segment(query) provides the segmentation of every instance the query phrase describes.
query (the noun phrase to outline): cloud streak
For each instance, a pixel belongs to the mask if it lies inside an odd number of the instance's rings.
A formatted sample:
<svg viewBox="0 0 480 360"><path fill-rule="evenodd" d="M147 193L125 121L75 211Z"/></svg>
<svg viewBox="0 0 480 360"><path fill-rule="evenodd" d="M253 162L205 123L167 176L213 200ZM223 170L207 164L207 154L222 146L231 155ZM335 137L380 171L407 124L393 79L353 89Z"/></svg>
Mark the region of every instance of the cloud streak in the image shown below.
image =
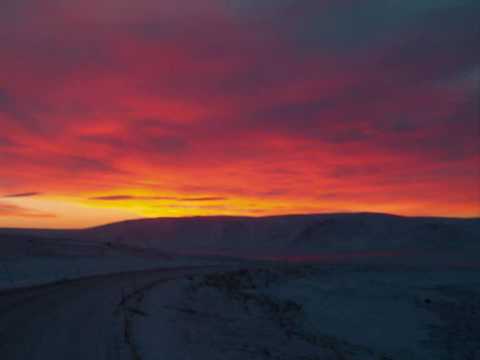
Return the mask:
<svg viewBox="0 0 480 360"><path fill-rule="evenodd" d="M42 193L38 192L26 192L22 193L20 193L8 194L1 197L5 198L19 198L32 197L42 195Z"/></svg>
<svg viewBox="0 0 480 360"><path fill-rule="evenodd" d="M92 197L88 200L109 201L135 201L139 200L146 201L158 201L167 200L183 202L206 202L223 201L228 199L224 197L181 197L159 196L143 196L121 195L112 195L110 196L104 196Z"/></svg>
<svg viewBox="0 0 480 360"><path fill-rule="evenodd" d="M25 218L43 218L47 219L51 218L55 218L56 216L55 214L36 210L37 209L32 209L12 204L0 203L0 216L6 217Z"/></svg>

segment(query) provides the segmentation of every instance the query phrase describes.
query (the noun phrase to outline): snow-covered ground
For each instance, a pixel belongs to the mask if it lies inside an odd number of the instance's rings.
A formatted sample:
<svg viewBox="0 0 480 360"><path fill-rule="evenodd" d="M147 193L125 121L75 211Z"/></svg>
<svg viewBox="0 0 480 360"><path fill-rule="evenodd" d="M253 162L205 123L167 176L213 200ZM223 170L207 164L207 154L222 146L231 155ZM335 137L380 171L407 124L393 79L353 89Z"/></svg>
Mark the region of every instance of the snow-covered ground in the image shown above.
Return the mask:
<svg viewBox="0 0 480 360"><path fill-rule="evenodd" d="M374 256L380 261L387 255L407 255L411 263L424 263L426 259L432 263L480 263L480 219L417 218L365 213L363 214L337 214L282 216L253 218L223 217L176 218L145 219L122 222L84 230L67 235L92 242L103 243L128 244L172 253L191 254L210 254L256 258L287 257L331 257ZM406 257L398 262L405 263Z"/></svg>
<svg viewBox="0 0 480 360"><path fill-rule="evenodd" d="M220 259L216 260L211 258L191 258L183 256L171 256L157 251L117 245L109 245L57 239L36 238L29 236L23 237L0 237L0 289L19 288L91 276L143 270L189 266L194 265L198 266L221 263L226 263Z"/></svg>
<svg viewBox="0 0 480 360"><path fill-rule="evenodd" d="M136 256L120 255L116 256L110 255L111 256L99 257L39 257L12 259L0 259L0 289L11 288L24 287L96 275L161 268L191 265L190 261L179 259L150 259Z"/></svg>
<svg viewBox="0 0 480 360"><path fill-rule="evenodd" d="M226 272L192 277L153 288L136 305L138 314L132 318L135 347L141 360L164 358L172 360L207 359L342 359L408 360L480 359L480 271L473 269L437 269L378 266L312 266L296 265L263 269Z"/></svg>
<svg viewBox="0 0 480 360"><path fill-rule="evenodd" d="M130 299L135 299L134 295L141 294L153 285L181 278L188 274L201 272L200 268L181 268L101 276L31 288L5 292L0 292L0 360L126 360L139 359L134 356L134 348L130 342L131 335L128 316L131 312Z"/></svg>
<svg viewBox="0 0 480 360"><path fill-rule="evenodd" d="M180 254L184 256L206 257L230 256L257 259L288 259L298 261L312 260L324 263L334 263L421 264L480 265L480 219L411 218L380 214L326 214L320 215L284 216L257 218L227 217L169 218L134 220L81 230L0 229L0 287L25 286L41 282L102 273L147 269L153 267L175 264L171 257L164 254Z"/></svg>
<svg viewBox="0 0 480 360"><path fill-rule="evenodd" d="M71 308L78 320L85 312L89 317L89 328L95 329L100 321L110 332L113 322L116 339L121 333L135 359L154 359L185 360L189 359L366 360L480 360L480 220L405 218L374 214L329 215L261 218L221 218L155 219L120 223L92 229L58 232L14 229L0 231L0 289L24 287L104 274L122 274L62 283L47 287L0 292L0 305L6 304L1 314L0 333L15 324L18 333L11 334L11 360L25 347L15 339L25 339L25 343L40 343L45 355L51 350L47 343L28 337L54 319L58 328L68 325L72 335L65 336L60 353L68 352L81 325L71 324ZM119 305L123 319L113 321L110 315ZM176 267L173 271L130 273L135 271ZM144 283L159 282L156 286L137 289L139 278ZM98 304L103 301L104 320L97 320ZM248 261L222 257L218 254L257 259ZM33 348L25 352L25 360L37 353ZM19 296L26 312L15 306ZM24 324L31 330L27 335L23 328ZM58 335L51 330L50 337L55 339ZM44 307L55 315L44 314ZM109 359L107 354L96 358ZM223 265L221 269L208 265ZM95 346L103 346L98 339Z"/></svg>
<svg viewBox="0 0 480 360"><path fill-rule="evenodd" d="M92 276L100 271L117 272L128 267L169 266L176 269L105 276L0 294L0 331L5 330L9 341L0 342L0 348L7 360L61 358L75 350L75 358L104 359L153 359L186 360L220 359L224 360L265 359L294 360L480 360L480 268L416 267L382 265L312 264L233 262L221 267L192 267L192 259L151 259L149 264L145 259L110 254L103 257L80 257L34 260L38 262L37 270L45 268L45 276L37 275L37 280L55 280L54 265L63 277L67 268L77 260L86 274L89 263ZM32 259L25 257L26 269L34 269ZM40 339L36 336L41 328L49 329ZM81 346L77 346L77 335L83 331ZM186 266L182 270L180 261L184 261ZM213 259L202 259L205 264Z"/></svg>

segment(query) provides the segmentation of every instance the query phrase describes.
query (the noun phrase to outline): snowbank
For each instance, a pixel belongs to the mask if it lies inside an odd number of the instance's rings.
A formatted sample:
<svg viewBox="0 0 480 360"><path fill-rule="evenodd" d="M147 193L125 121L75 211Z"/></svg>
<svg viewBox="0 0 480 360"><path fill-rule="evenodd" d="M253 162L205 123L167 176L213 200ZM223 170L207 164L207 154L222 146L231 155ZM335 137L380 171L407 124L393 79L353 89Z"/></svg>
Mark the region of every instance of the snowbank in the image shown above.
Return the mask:
<svg viewBox="0 0 480 360"><path fill-rule="evenodd" d="M479 270L441 269L418 269L402 267L328 266L308 267L298 265L289 267L224 272L193 277L153 288L136 306L139 315L132 317L134 340L142 359L156 359L160 354L169 359L177 360L217 358L233 360L247 359L385 359L418 360L422 359L478 358L480 346L480 276Z"/></svg>

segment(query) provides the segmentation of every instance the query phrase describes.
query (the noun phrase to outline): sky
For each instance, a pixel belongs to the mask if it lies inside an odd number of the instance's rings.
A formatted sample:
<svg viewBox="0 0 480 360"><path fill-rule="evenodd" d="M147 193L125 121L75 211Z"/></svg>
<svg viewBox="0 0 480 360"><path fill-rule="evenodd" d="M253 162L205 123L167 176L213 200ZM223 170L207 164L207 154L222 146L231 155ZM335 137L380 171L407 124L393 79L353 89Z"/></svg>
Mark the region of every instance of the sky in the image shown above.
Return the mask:
<svg viewBox="0 0 480 360"><path fill-rule="evenodd" d="M280 214L371 211L400 214L463 217L480 217L480 1L474 0L73 0L1 0L0 15L0 227L85 227L119 220L143 217L210 215L240 215L259 216Z"/></svg>

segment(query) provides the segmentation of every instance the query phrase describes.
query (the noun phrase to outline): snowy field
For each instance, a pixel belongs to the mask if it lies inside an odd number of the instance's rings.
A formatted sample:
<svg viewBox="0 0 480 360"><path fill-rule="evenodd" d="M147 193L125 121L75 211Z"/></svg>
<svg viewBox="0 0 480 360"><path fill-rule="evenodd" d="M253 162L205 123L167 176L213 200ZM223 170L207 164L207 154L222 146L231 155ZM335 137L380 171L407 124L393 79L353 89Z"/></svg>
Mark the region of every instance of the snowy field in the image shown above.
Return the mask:
<svg viewBox="0 0 480 360"><path fill-rule="evenodd" d="M188 265L192 263L218 260L218 255L257 259L280 259L313 260L324 263L341 263L364 262L382 264L431 264L480 265L480 219L411 218L380 214L365 214L334 214L256 218L225 217L144 219L116 223L89 229L75 230L0 229L0 288L25 286L98 274L149 269L159 267ZM173 257L168 254L181 254Z"/></svg>
<svg viewBox="0 0 480 360"><path fill-rule="evenodd" d="M0 330L10 331L9 341L0 342L0 354L8 350L7 360L53 358L91 359L124 358L107 356L120 343L125 350L126 359L158 360L220 359L225 360L266 359L289 360L480 360L480 219L464 220L392 217L383 215L359 214L294 217L253 218L157 219L127 222L78 231L3 230L0 234L0 290L59 282L51 286L13 291L0 291ZM43 341L33 336L54 321ZM59 336L63 339L60 347L50 346ZM83 344L78 344L78 329L83 332ZM92 357L99 348L106 356ZM26 348L18 339L24 339L31 346ZM138 273L130 272L154 269L159 271ZM63 281L86 277L83 281ZM101 340L106 333L108 342Z"/></svg>
<svg viewBox="0 0 480 360"><path fill-rule="evenodd" d="M154 250L148 250L118 245L110 245L61 240L30 237L4 237L0 241L1 248L0 257L0 289L20 288L98 275L102 275L133 271L188 266L194 265L199 266L218 263L223 261L215 261L211 259L197 258L193 259L185 256L170 256Z"/></svg>
<svg viewBox="0 0 480 360"><path fill-rule="evenodd" d="M473 269L436 269L375 266L309 266L298 265L256 270L235 271L189 277L184 280L163 284L154 288L137 299L131 318L133 341L138 357L146 360L164 358L171 360L204 359L337 359L414 360L480 359L480 271Z"/></svg>
<svg viewBox="0 0 480 360"><path fill-rule="evenodd" d="M0 289L24 287L49 283L95 275L101 275L122 272L134 271L190 265L190 261L179 259L150 259L137 256L119 255L111 255L102 257L50 257L7 259L0 260Z"/></svg>

